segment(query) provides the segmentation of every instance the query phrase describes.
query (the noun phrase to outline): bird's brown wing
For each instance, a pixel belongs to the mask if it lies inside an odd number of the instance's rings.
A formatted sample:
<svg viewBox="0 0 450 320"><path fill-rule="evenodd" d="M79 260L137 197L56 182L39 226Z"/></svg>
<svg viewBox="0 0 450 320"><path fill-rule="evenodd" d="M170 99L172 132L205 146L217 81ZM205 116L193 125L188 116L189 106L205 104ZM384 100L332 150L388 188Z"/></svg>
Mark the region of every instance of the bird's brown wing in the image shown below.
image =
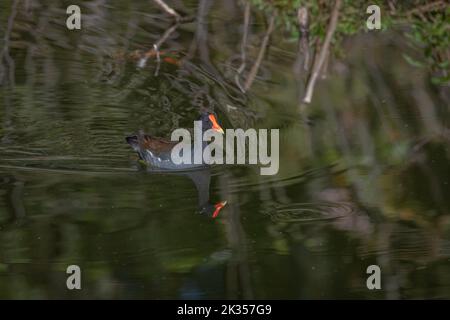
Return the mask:
<svg viewBox="0 0 450 320"><path fill-rule="evenodd" d="M170 152L175 145L178 144L178 141L171 141L163 138L150 136L148 135L142 135L139 144L142 149L147 149L151 151L156 154L166 153Z"/></svg>

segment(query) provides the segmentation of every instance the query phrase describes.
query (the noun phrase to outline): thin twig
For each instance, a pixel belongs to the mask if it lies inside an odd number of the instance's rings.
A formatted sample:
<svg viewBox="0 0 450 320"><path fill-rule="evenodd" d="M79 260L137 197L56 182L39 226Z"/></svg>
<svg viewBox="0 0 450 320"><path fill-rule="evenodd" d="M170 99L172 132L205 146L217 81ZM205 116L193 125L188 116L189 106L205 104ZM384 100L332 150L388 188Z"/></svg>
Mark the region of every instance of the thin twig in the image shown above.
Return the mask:
<svg viewBox="0 0 450 320"><path fill-rule="evenodd" d="M153 46L154 49L156 53L156 56L157 66L155 70L155 76L158 76L160 68L160 61L161 63L160 56L160 47L177 28L178 28L179 24L180 23L177 23L167 30L166 31L163 35Z"/></svg>
<svg viewBox="0 0 450 320"><path fill-rule="evenodd" d="M270 36L274 29L275 23L275 19L276 15L277 14L273 13L270 19L268 28L265 35L262 43L256 60L251 69L244 85L244 90L247 91L251 86L256 76L263 58L270 38Z"/></svg>
<svg viewBox="0 0 450 320"><path fill-rule="evenodd" d="M158 50L161 46L169 37L177 28L178 28L179 24L178 22L171 27L165 31L165 32L161 37L154 45L155 46L156 46Z"/></svg>
<svg viewBox="0 0 450 320"><path fill-rule="evenodd" d="M314 64L311 76L308 82L305 96L302 102L309 104L311 101L315 86L317 80L322 69L324 63L326 59L327 53L329 49L334 32L335 32L338 20L339 12L342 2L341 0L336 0L334 6L331 16L326 35L324 42L320 49L317 61L314 62Z"/></svg>
<svg viewBox="0 0 450 320"><path fill-rule="evenodd" d="M246 50L248 35L249 24L251 7L250 6L250 1L247 1L245 7L243 32L243 36L241 46L241 64L235 76L235 80L236 84L242 92L245 92L245 90L242 86L240 82L240 77L246 66Z"/></svg>
<svg viewBox="0 0 450 320"><path fill-rule="evenodd" d="M180 23L177 23L173 25L173 26L166 30L159 40L155 43L153 44L153 48L146 52L138 62L138 66L139 68L143 68L146 64L148 59L156 55L157 63L157 67L155 72L155 76L157 76L159 71L160 63L160 48L162 45L169 37L178 27Z"/></svg>
<svg viewBox="0 0 450 320"><path fill-rule="evenodd" d="M173 9L169 6L162 0L152 0L157 4L167 13L178 20L181 19L181 16Z"/></svg>

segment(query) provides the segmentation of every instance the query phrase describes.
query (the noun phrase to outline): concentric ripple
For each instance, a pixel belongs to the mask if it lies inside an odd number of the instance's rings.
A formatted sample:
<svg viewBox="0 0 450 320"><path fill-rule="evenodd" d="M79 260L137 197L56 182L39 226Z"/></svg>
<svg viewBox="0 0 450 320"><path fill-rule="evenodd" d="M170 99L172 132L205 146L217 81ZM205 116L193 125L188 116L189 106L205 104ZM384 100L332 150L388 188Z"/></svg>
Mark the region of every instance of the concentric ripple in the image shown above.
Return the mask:
<svg viewBox="0 0 450 320"><path fill-rule="evenodd" d="M266 211L265 214L270 215L272 222L280 222L303 223L332 220L342 218L355 214L356 208L351 203L341 202L337 203L329 202L321 202L319 203L294 203L290 204L276 205L272 208Z"/></svg>

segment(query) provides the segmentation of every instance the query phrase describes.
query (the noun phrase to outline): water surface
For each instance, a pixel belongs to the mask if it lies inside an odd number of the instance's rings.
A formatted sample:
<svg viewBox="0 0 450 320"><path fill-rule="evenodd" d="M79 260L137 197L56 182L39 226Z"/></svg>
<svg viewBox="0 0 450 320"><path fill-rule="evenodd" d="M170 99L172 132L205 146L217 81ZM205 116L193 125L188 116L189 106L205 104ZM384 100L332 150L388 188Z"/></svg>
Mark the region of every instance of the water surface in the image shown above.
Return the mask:
<svg viewBox="0 0 450 320"><path fill-rule="evenodd" d="M68 31L65 27L65 7L57 1L33 1L30 9L17 11L9 50L14 62L12 80L0 88L0 298L200 298L280 298L295 299L347 298L387 299L398 298L450 298L449 143L448 92L430 83L427 73L407 64L400 53L411 50L400 32L366 33L345 40L342 58L332 60L328 77L319 81L309 112L310 123L298 115L299 84L293 72L297 43L287 40L281 31L275 31L252 89L244 95L235 84L242 31L242 8L234 1L188 2L183 9L198 16L196 21L180 25L161 47L174 59L157 64L152 57L140 65L132 53L149 50L171 25L170 19L150 3L88 1L81 7L84 15L82 31ZM260 176L258 166L219 165L209 170L210 186L200 190L188 175L142 171L124 137L141 129L158 136L169 136L173 128L190 128L203 106L215 111L224 128L280 128L280 171L274 176ZM260 15L256 15L252 21L248 55L255 57L266 27ZM199 198L207 196L210 203L227 200L227 205L216 220L199 214ZM371 291L366 288L366 268L374 263L382 269L382 290ZM73 263L82 269L82 291L66 289L66 268ZM0 23L5 33L14 0L0 3Z"/></svg>

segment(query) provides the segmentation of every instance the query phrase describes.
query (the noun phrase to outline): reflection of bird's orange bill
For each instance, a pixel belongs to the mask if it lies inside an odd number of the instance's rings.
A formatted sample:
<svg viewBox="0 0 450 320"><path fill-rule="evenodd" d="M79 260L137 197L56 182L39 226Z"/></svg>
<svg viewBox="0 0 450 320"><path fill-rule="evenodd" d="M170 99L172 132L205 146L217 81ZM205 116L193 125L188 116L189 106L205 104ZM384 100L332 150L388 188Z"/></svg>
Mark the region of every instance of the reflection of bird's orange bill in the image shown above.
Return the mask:
<svg viewBox="0 0 450 320"><path fill-rule="evenodd" d="M220 202L215 205L214 204L215 209L214 214L213 212L212 218L216 218L218 215L220 211L227 203L227 201L222 201Z"/></svg>

